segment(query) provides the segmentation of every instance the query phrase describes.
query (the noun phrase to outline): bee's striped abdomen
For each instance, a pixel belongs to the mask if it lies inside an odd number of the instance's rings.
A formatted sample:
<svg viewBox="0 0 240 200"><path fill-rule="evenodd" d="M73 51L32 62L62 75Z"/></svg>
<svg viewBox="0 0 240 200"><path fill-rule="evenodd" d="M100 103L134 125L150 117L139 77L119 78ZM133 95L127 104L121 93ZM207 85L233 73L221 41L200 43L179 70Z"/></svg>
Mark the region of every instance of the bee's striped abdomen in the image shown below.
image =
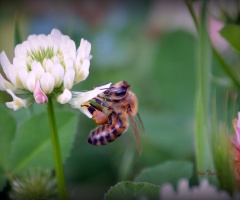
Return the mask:
<svg viewBox="0 0 240 200"><path fill-rule="evenodd" d="M110 124L105 124L98 127L92 131L91 132L89 137L87 141L91 144L97 146L101 145L105 145L113 141L120 136L125 132L127 127L122 125L124 124L122 122L119 118L116 122L116 124L108 125Z"/></svg>

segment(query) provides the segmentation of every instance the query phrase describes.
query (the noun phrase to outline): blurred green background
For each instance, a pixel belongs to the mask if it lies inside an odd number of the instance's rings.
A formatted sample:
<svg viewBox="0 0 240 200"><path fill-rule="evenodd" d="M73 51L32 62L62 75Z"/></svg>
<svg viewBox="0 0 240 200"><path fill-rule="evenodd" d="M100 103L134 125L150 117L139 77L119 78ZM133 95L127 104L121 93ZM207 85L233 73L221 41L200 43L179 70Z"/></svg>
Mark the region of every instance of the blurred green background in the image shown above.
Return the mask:
<svg viewBox="0 0 240 200"><path fill-rule="evenodd" d="M194 162L194 111L196 80L195 61L196 34L192 20L183 1L112 1L108 0L102 1L31 1L23 0L16 3L6 2L0 2L0 51L4 50L12 62L14 54L13 40L14 24L14 17L17 16L21 34L24 41L31 34L49 34L53 28L57 28L72 38L78 47L81 38L87 39L92 45L92 57L89 77L72 89L82 91L91 89L96 85L108 82L117 82L124 80L131 84L133 92L137 95L139 102L139 111L147 133L140 132L142 147L142 157L138 155L137 147L131 128L122 136L114 142L104 146L96 147L89 145L86 141L91 130L97 125L77 110L79 116L77 132L71 154L66 161L64 166L68 190L72 199L102 199L106 191L113 185L122 180L133 180L144 168L157 165L169 160L188 160ZM38 105L34 104L30 110L9 111L17 120L20 124L31 116L31 112L39 112L46 111L45 105ZM6 101L12 99L4 92L0 92L1 107ZM223 75L216 61L213 61L213 73ZM56 103L58 109L72 110L69 105L60 105Z"/></svg>

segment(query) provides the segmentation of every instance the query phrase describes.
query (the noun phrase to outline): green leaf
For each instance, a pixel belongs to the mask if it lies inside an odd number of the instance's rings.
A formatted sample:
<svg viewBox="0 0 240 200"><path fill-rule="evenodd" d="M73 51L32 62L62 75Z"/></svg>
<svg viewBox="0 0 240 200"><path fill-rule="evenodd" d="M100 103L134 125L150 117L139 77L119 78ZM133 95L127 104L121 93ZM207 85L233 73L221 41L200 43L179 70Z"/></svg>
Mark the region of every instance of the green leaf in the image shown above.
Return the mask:
<svg viewBox="0 0 240 200"><path fill-rule="evenodd" d="M158 200L159 198L159 191L160 187L147 183L134 183L127 181L125 182L121 182L110 188L108 192L105 195L105 200L130 200L145 199L154 200L154 199Z"/></svg>
<svg viewBox="0 0 240 200"><path fill-rule="evenodd" d="M240 26L238 25L228 25L224 26L220 31L220 34L229 42L233 49L235 49L239 54L240 52Z"/></svg>
<svg viewBox="0 0 240 200"><path fill-rule="evenodd" d="M122 157L118 171L119 176L118 174L119 179L117 180L128 180L130 177L130 173L131 175L133 165L134 157L134 150L131 146L130 148L126 148L126 149Z"/></svg>
<svg viewBox="0 0 240 200"><path fill-rule="evenodd" d="M11 145L14 139L16 131L16 123L13 117L9 115L9 114L6 110L1 107L0 108L0 114L1 112L0 119L0 165L6 173L6 171L8 171L9 160L9 156L11 148Z"/></svg>
<svg viewBox="0 0 240 200"><path fill-rule="evenodd" d="M136 177L135 182L148 182L156 185L160 185L167 182L170 183L175 186L177 185L179 179L184 178L185 178L189 179L193 174L193 165L191 162L185 161L170 161L163 164L150 168L145 169L140 175Z"/></svg>
<svg viewBox="0 0 240 200"><path fill-rule="evenodd" d="M20 32L17 19L17 16L15 16L14 25L14 46L16 46L18 44L22 43L21 35Z"/></svg>
<svg viewBox="0 0 240 200"><path fill-rule="evenodd" d="M0 192L3 190L7 182L7 181L6 177L4 177L0 176Z"/></svg>
<svg viewBox="0 0 240 200"><path fill-rule="evenodd" d="M0 192L3 190L7 182L7 181L6 177L5 172L0 165Z"/></svg>
<svg viewBox="0 0 240 200"><path fill-rule="evenodd" d="M39 166L43 168L54 168L54 163L52 149L52 145L51 140L47 114L45 113L38 115L33 115L32 118L23 123L19 130L16 138L14 142L10 157L11 165L13 173L17 173L27 168L31 167L35 167ZM75 114L70 112L56 112L56 119L57 123L61 149L62 159L65 160L69 154L73 143L74 137L76 131L77 119Z"/></svg>

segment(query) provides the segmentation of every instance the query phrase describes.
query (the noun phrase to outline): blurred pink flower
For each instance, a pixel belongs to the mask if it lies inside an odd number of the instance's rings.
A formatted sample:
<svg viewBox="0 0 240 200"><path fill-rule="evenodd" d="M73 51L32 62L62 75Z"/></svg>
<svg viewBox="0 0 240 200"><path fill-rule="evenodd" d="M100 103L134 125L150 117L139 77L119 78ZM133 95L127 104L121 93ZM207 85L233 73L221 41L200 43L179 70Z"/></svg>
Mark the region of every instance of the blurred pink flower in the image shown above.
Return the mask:
<svg viewBox="0 0 240 200"><path fill-rule="evenodd" d="M232 135L230 136L232 143L234 147L233 154L235 157L235 176L236 180L240 181L240 111L238 114L238 119L235 118L233 121L233 125L235 130L235 135Z"/></svg>
<svg viewBox="0 0 240 200"><path fill-rule="evenodd" d="M238 119L235 118L233 121L234 131L235 129L235 135L231 135L230 138L231 136L231 140L234 145L238 150L239 152L240 150L240 112L238 112Z"/></svg>
<svg viewBox="0 0 240 200"><path fill-rule="evenodd" d="M223 27L225 25L222 22L212 17L210 17L209 20L209 32L210 38L213 44L218 50L222 51L226 51L229 47L229 45L227 41L223 38L219 32Z"/></svg>

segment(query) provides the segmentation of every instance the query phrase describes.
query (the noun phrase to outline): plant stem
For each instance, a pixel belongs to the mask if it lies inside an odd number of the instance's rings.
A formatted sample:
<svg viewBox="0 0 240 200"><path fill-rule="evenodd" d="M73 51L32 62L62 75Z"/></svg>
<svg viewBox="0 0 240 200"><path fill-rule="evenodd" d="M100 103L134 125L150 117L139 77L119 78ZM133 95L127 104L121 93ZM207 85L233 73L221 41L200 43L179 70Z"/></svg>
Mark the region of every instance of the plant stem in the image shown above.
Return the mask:
<svg viewBox="0 0 240 200"><path fill-rule="evenodd" d="M48 97L48 103L47 108L49 121L51 136L53 152L55 167L55 171L58 185L59 195L61 200L67 200L66 186L65 183L64 172L62 162L60 145L58 135L56 120L54 110L53 102L51 97Z"/></svg>
<svg viewBox="0 0 240 200"><path fill-rule="evenodd" d="M199 30L199 26L198 21L192 6L191 2L189 0L185 0L185 3L188 8L189 11L191 15L197 30L198 32Z"/></svg>
<svg viewBox="0 0 240 200"><path fill-rule="evenodd" d="M211 50L208 36L207 32L206 15L206 1L204 1L202 6L201 17L201 22L198 28L198 34L199 34L197 50L197 66L198 88L196 110L196 133L195 137L196 141L196 151L197 169L202 172L208 170L214 171L212 154L211 149L209 133L210 133L209 118L209 110L210 88L210 84L211 62ZM209 180L213 177L208 177ZM202 179L201 175L199 178Z"/></svg>
<svg viewBox="0 0 240 200"><path fill-rule="evenodd" d="M196 109L195 128L196 160L197 170L201 172L205 172L208 170L214 171L213 155L211 149L211 143L209 117L210 84L211 62L211 47L209 38L207 30L207 17L206 8L207 4L206 0L201 3L203 3L201 11L200 23L198 22L190 1L184 0L194 21L197 31L198 35L197 56L196 65L197 63L197 76L198 80L197 85L197 94ZM217 184L217 180L216 177L212 177L208 176L208 180L213 183ZM204 177L199 176L199 179L202 179Z"/></svg>
<svg viewBox="0 0 240 200"><path fill-rule="evenodd" d="M211 42L211 45L212 51L214 55L217 59L221 65L223 69L232 80L235 86L239 89L240 89L240 84L237 77L231 68L222 57L215 48ZM199 23L196 16L192 6L191 1L187 0L185 0L185 3L192 17L196 28L198 33L199 33Z"/></svg>

